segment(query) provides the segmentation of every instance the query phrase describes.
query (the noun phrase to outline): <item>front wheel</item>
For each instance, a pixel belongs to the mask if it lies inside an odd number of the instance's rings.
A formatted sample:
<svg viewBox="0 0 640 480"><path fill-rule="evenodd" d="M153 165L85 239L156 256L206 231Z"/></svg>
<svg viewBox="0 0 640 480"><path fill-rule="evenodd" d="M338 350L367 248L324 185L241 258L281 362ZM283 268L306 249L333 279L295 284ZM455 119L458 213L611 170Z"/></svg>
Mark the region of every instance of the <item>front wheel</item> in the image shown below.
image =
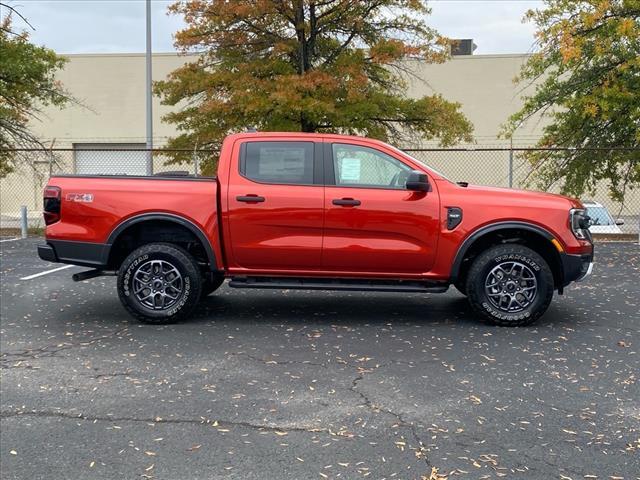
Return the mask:
<svg viewBox="0 0 640 480"><path fill-rule="evenodd" d="M145 323L158 324L170 323L184 318L190 314L196 306L201 294L201 276L199 267L194 258L185 250L175 245L166 243L151 243L136 249L125 259L120 268L117 282L119 298L126 309L131 315Z"/></svg>
<svg viewBox="0 0 640 480"><path fill-rule="evenodd" d="M492 247L476 258L471 267L467 278L466 287L469 301L473 309L489 322L500 326L522 326L531 324L544 314L552 300L554 289L554 280L550 267L540 255L531 249L522 245L506 244Z"/></svg>

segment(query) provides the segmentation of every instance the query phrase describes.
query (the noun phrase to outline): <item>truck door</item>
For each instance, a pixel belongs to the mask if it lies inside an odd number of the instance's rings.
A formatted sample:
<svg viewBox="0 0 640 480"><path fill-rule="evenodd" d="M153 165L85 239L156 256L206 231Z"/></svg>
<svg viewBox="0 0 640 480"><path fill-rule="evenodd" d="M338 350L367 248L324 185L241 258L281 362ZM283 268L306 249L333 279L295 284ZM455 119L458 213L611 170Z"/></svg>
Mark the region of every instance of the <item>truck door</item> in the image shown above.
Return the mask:
<svg viewBox="0 0 640 480"><path fill-rule="evenodd" d="M405 186L408 175L415 168L398 158L391 149L385 151L355 143L327 143L325 158L325 228L323 250L323 269L366 274L419 274L428 272L434 263L439 229L439 198L434 185L429 192L408 191Z"/></svg>
<svg viewBox="0 0 640 480"><path fill-rule="evenodd" d="M321 266L321 257L324 209L324 188L322 184L322 144L311 141L292 141L260 139L243 142L234 151L237 161L232 161L229 174L227 195L230 260L230 268L237 270L290 271L316 269Z"/></svg>

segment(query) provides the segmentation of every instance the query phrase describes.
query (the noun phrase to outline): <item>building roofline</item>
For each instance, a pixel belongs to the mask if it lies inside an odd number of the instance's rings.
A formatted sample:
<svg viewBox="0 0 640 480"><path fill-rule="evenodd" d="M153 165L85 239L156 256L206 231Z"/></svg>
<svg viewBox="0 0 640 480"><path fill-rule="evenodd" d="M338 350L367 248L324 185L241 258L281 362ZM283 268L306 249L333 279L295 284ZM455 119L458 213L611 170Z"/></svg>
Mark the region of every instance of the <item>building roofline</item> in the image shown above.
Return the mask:
<svg viewBox="0 0 640 480"><path fill-rule="evenodd" d="M530 53L507 53L505 54L485 54L463 55L457 55L453 56L448 60L466 60L470 59L477 60L496 58L522 58L530 56ZM82 57L145 57L145 52L101 53L57 53L61 56L77 58ZM187 53L177 52L155 52L151 55L154 57L159 57L196 56L201 55L201 53L191 52ZM410 60L420 61L422 59L414 58L409 59Z"/></svg>
<svg viewBox="0 0 640 480"><path fill-rule="evenodd" d="M144 52L140 53L131 52L115 53L63 53L55 52L59 55L65 57L72 57L76 58L81 57L145 57L146 55ZM167 56L195 56L200 54L198 53L192 53L170 52L155 52L151 55L160 57Z"/></svg>

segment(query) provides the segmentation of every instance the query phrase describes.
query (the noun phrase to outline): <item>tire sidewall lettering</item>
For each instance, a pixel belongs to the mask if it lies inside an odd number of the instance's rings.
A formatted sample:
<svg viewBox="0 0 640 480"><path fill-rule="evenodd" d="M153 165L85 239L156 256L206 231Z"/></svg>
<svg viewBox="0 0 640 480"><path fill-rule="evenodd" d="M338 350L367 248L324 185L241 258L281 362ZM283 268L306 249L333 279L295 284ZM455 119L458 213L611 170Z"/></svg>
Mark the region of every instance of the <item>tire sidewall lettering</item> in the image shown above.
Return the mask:
<svg viewBox="0 0 640 480"><path fill-rule="evenodd" d="M497 264L510 261L519 261L525 263L532 268L537 272L541 271L541 267L532 259L530 257L519 254L509 253L511 254L505 254L494 258L493 261Z"/></svg>
<svg viewBox="0 0 640 480"><path fill-rule="evenodd" d="M172 316L178 313L184 306L190 297L191 295L191 281L189 276L185 276L184 279L185 286L183 294L179 301L173 306L168 310L166 312L168 316Z"/></svg>
<svg viewBox="0 0 640 480"><path fill-rule="evenodd" d="M123 279L123 285L124 295L128 297L131 295L130 288L131 280L131 276L138 265L143 262L148 260L150 255L144 254L135 259L129 266L126 270Z"/></svg>

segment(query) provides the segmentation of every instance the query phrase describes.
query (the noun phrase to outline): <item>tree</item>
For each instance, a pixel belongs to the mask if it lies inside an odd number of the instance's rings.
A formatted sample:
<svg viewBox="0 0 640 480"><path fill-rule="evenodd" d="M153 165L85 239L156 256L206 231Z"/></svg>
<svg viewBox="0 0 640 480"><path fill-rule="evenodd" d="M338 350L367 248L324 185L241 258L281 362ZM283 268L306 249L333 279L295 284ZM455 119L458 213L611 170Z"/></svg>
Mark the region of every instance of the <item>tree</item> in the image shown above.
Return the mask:
<svg viewBox="0 0 640 480"><path fill-rule="evenodd" d="M640 186L640 0L545 0L545 8L529 11L525 18L536 23L538 51L529 58L516 81L526 85L539 82L533 95L526 97L523 108L511 117L507 125L507 134L511 134L524 122L538 113L551 119L537 145L541 147L571 147L562 151L534 151L526 155L533 165L540 185L545 188L560 180L564 192L580 197L585 191L593 192L601 181L609 181L611 197L622 202L627 189Z"/></svg>
<svg viewBox="0 0 640 480"><path fill-rule="evenodd" d="M183 107L165 116L166 121L176 124L182 133L169 141L169 148L217 147L225 135L252 127L267 131L287 131L355 133L386 140L400 141L410 138L438 138L443 145L471 140L472 126L459 110L459 105L436 95L411 100L405 95L406 83L402 76L411 74L408 59L418 58L428 62L444 62L448 56L449 42L426 25L423 19L429 12L425 1L413 0L222 0L188 0L172 4L170 11L184 16L187 27L176 34L175 43L180 52L199 52L197 59L172 72L167 80L155 83L155 91L162 96L164 104Z"/></svg>
<svg viewBox="0 0 640 480"><path fill-rule="evenodd" d="M69 99L59 82L55 80L55 72L64 66L66 60L56 55L52 50L31 44L27 33L14 31L12 27L12 12L27 22L13 7L0 2L0 9L9 12L0 21L0 178L13 170L15 162L20 156L10 149L21 148L42 147L41 141L29 130L29 121L38 119L41 107L47 105L63 106Z"/></svg>

